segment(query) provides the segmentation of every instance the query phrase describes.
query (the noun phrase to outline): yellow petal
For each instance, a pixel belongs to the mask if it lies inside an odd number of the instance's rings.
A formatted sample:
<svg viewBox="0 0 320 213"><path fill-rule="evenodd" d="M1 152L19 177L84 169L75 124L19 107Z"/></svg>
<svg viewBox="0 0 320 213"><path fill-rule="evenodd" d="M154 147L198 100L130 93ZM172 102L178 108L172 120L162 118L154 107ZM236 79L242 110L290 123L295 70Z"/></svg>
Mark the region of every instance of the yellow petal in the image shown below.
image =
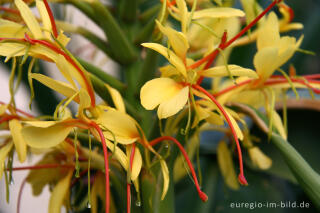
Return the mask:
<svg viewBox="0 0 320 213"><path fill-rule="evenodd" d="M2 116L6 111L8 107L8 105L6 104L2 104L4 105L0 105L0 116Z"/></svg>
<svg viewBox="0 0 320 213"><path fill-rule="evenodd" d="M156 51L162 55L174 66L175 66L178 71L185 77L186 77L186 70L185 66L183 62L174 52L163 46L159 44L155 43L143 43L142 46L152 49Z"/></svg>
<svg viewBox="0 0 320 213"><path fill-rule="evenodd" d="M229 118L230 119L233 126L235 130L237 137L241 140L243 140L243 136L244 137L242 132L238 124L234 118L229 112L227 108L224 108Z"/></svg>
<svg viewBox="0 0 320 213"><path fill-rule="evenodd" d="M155 108L160 104L165 101L169 100L180 92L183 87L179 84L173 80L169 78L156 78L154 79L149 81L141 88L140 95L141 102L142 106L148 110L151 110Z"/></svg>
<svg viewBox="0 0 320 213"><path fill-rule="evenodd" d="M177 94L170 99L161 103L158 108L157 114L158 114L159 119L164 119L176 114L177 113L185 106L188 100L189 92L189 88L188 86L183 88Z"/></svg>
<svg viewBox="0 0 320 213"><path fill-rule="evenodd" d="M39 127L40 123L36 123L39 125L37 126L28 126L23 128L22 131L22 135L28 145L35 148L40 148L40 149L53 147L64 141L64 140L68 135L72 129L73 127L68 125L64 125L61 121L61 123L57 123L52 125L52 121L48 127ZM43 123L46 122L45 120Z"/></svg>
<svg viewBox="0 0 320 213"><path fill-rule="evenodd" d="M266 21L263 26L262 25L258 33L257 43L257 47L259 51L260 50L267 47L274 46L280 40L279 27L278 19L275 13L273 12L271 12L268 16Z"/></svg>
<svg viewBox="0 0 320 213"><path fill-rule="evenodd" d="M208 18L223 18L238 17L242 17L246 14L244 12L238 9L232 8L228 8L219 7L215 8L204 9L196 11L195 11L192 17L193 20L197 19Z"/></svg>
<svg viewBox="0 0 320 213"><path fill-rule="evenodd" d="M107 84L105 84L105 85L108 90L110 94L114 104L117 110L119 110L119 111L124 113L126 112L125 107L125 105L121 95L118 90L117 90L113 88Z"/></svg>
<svg viewBox="0 0 320 213"><path fill-rule="evenodd" d="M221 117L221 116L216 113L209 111L209 117L206 118L206 121L211 124L218 125L222 125L224 124L224 120Z"/></svg>
<svg viewBox="0 0 320 213"><path fill-rule="evenodd" d="M135 120L128 115L119 111L111 110L111 109L105 112L104 112L98 117L97 122L98 124L102 126L103 130L105 128L104 134L107 139L114 141L114 137L112 136L115 136L115 140L119 143L124 144L130 144L136 141L139 137L139 133L137 129Z"/></svg>
<svg viewBox="0 0 320 213"><path fill-rule="evenodd" d="M12 142L8 142L7 144L2 147L1 146L0 153L0 180L2 177L3 172L4 168L4 165L6 157L10 151L13 146L13 143Z"/></svg>
<svg viewBox="0 0 320 213"><path fill-rule="evenodd" d="M51 195L49 203L49 207L48 212L51 213L59 213L61 212L61 208L67 198L68 192L69 194L70 182L72 177L73 171L70 171L64 178L60 180L54 188Z"/></svg>
<svg viewBox="0 0 320 213"><path fill-rule="evenodd" d="M236 65L228 65L228 67L229 71L227 70L226 66L218 66L198 72L199 74L204 76L207 77L221 77L228 76L231 74L233 76L246 76L252 78L258 78L258 76L256 72L250 69L244 68L240 66ZM230 73L229 72L230 71Z"/></svg>
<svg viewBox="0 0 320 213"><path fill-rule="evenodd" d="M41 74L36 73L32 73L31 76L32 78L37 80L46 86L50 88L67 97L70 97L74 95L77 91L68 84L64 82L58 81ZM78 102L80 100L77 98L74 100Z"/></svg>
<svg viewBox="0 0 320 213"><path fill-rule="evenodd" d="M162 159L160 159L161 170L163 175L163 189L161 197L161 200L163 200L168 190L169 186L169 172L166 162Z"/></svg>
<svg viewBox="0 0 320 213"><path fill-rule="evenodd" d="M91 101L90 97L88 93L85 89L81 88L79 92L79 100L80 98L79 107L79 115L83 116L83 110L84 110L90 107L91 105Z"/></svg>
<svg viewBox="0 0 320 213"><path fill-rule="evenodd" d="M186 37L183 33L176 31L173 29L169 27L164 27L156 20L157 25L161 32L168 37L169 42L175 53L182 59L186 57L187 49L188 51L189 45Z"/></svg>
<svg viewBox="0 0 320 213"><path fill-rule="evenodd" d="M42 38L43 36L40 26L38 22L30 9L26 3L25 3L21 0L15 0L15 4L19 10L22 17L24 21L32 33L35 38L38 39Z"/></svg>
<svg viewBox="0 0 320 213"><path fill-rule="evenodd" d="M51 35L52 29L51 22L47 11L44 2L41 0L36 0L36 6L40 14L43 26L44 33L47 39L51 39Z"/></svg>
<svg viewBox="0 0 320 213"><path fill-rule="evenodd" d="M179 75L180 74L179 72L174 66L170 65L165 65L167 66L160 67L159 70L161 73L161 77L170 77L175 75Z"/></svg>
<svg viewBox="0 0 320 213"><path fill-rule="evenodd" d="M22 25L12 21L1 19L0 20L0 37L7 38L23 38L25 34L28 30L23 26Z"/></svg>
<svg viewBox="0 0 320 213"><path fill-rule="evenodd" d="M22 126L20 122L18 120L14 119L9 121L9 128L11 132L13 140L18 156L19 160L21 163L25 161L27 152L27 148L26 143L21 133Z"/></svg>
<svg viewBox="0 0 320 213"><path fill-rule="evenodd" d="M270 168L272 164L272 160L262 152L259 148L254 146L254 147L249 148L248 150L250 158L254 165L261 169L265 170Z"/></svg>
<svg viewBox="0 0 320 213"><path fill-rule="evenodd" d="M287 139L287 135L283 124L281 119L278 113L274 110L273 109L272 118L273 124L274 126L282 137L286 140Z"/></svg>
<svg viewBox="0 0 320 213"><path fill-rule="evenodd" d="M26 46L25 44L15 42L13 43L9 43L5 42L7 43L0 43L0 55L8 57L8 58L17 56L21 56L25 54ZM6 60L7 62L7 59Z"/></svg>
<svg viewBox="0 0 320 213"><path fill-rule="evenodd" d="M182 32L185 34L187 30L188 14L188 9L185 1L183 0L177 0L176 2L179 12L180 19Z"/></svg>
<svg viewBox="0 0 320 213"><path fill-rule="evenodd" d="M137 179L140 173L142 165L142 159L140 151L138 147L136 147L135 150L132 166L131 171L131 180L134 181ZM132 147L130 144L130 146L126 146L127 150L127 154L128 162L130 162L130 159Z"/></svg>
<svg viewBox="0 0 320 213"><path fill-rule="evenodd" d="M266 80L276 69L277 68L275 63L278 59L278 48L276 47L266 47L268 48L264 48L258 51L254 57L254 65L256 69L258 74L262 81Z"/></svg>
<svg viewBox="0 0 320 213"><path fill-rule="evenodd" d="M217 150L217 154L218 164L223 177L224 177L224 180L227 186L234 190L236 190L240 188L235 171L233 162L231 154L229 149L224 141L221 141L218 145Z"/></svg>

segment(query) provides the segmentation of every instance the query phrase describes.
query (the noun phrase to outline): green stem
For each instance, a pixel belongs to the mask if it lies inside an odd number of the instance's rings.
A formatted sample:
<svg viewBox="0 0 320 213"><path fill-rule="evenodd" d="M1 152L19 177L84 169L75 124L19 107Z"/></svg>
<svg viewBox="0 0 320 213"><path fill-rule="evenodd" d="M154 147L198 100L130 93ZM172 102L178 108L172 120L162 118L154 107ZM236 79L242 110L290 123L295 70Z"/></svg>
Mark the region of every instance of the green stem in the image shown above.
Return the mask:
<svg viewBox="0 0 320 213"><path fill-rule="evenodd" d="M159 55L158 53L152 50L148 49L147 51L147 55L144 61L140 75L138 85L139 85L138 88L140 88L146 82L152 79L154 76L157 68Z"/></svg>
<svg viewBox="0 0 320 213"><path fill-rule="evenodd" d="M138 0L122 0L120 10L120 14L121 18L125 20L126 21L132 22L136 19L137 15L138 5Z"/></svg>

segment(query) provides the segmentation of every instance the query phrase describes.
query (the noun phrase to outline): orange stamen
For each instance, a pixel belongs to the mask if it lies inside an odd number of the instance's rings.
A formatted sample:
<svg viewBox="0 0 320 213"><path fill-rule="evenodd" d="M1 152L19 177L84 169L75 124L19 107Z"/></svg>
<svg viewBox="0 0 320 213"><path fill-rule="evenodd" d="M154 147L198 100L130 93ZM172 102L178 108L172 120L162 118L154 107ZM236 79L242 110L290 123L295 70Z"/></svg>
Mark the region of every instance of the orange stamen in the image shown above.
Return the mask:
<svg viewBox="0 0 320 213"><path fill-rule="evenodd" d="M207 195L203 192L201 191L197 177L195 171L189 158L188 155L184 149L184 148L174 137L168 136L163 136L150 141L149 145L153 146L160 142L165 140L169 140L175 143L176 144L183 155L190 169L194 182L200 198L203 202L206 202L208 199Z"/></svg>
<svg viewBox="0 0 320 213"><path fill-rule="evenodd" d="M236 132L228 115L221 105L220 104L215 98L215 97L199 85L192 85L193 88L201 92L211 99L219 109L225 118L230 128L233 135L234 139L236 143L238 153L240 172L238 178L239 182L244 185L248 185L244 175L243 168L242 154L240 145Z"/></svg>
<svg viewBox="0 0 320 213"><path fill-rule="evenodd" d="M0 124L2 124L4 122L15 119L19 119L19 116L15 115L7 115L9 116L4 116L4 117L0 119Z"/></svg>
<svg viewBox="0 0 320 213"><path fill-rule="evenodd" d="M57 39L58 35L57 29L56 25L52 11L50 8L49 4L48 4L47 0L43 0L44 3L48 14L50 19L51 24L54 37L56 37Z"/></svg>

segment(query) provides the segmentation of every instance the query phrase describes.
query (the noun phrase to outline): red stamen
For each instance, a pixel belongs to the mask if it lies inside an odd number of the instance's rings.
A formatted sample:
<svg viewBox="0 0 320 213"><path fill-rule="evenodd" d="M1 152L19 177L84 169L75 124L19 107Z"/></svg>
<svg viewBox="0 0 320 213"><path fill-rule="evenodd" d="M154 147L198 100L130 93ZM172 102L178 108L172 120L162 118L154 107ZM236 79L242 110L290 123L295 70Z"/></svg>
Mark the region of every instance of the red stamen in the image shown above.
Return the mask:
<svg viewBox="0 0 320 213"><path fill-rule="evenodd" d="M131 211L131 184L129 183L127 183L127 213L130 213ZM135 143L132 144L132 149L130 155L130 160L129 164L130 168L129 166L130 171L132 171L132 167L135 153Z"/></svg>
<svg viewBox="0 0 320 213"><path fill-rule="evenodd" d="M184 148L174 137L168 136L163 136L150 141L149 145L153 146L160 142L165 140L169 140L175 143L176 144L183 155L190 169L194 182L200 198L203 202L206 202L208 199L207 195L203 192L201 191L195 171L189 158L188 155L184 149Z"/></svg>
<svg viewBox="0 0 320 213"><path fill-rule="evenodd" d="M320 94L320 89L315 88L311 85L309 83L320 83L320 82L316 81L314 82L309 80L308 83L304 81L299 79L292 79L291 77L291 81L297 83L304 85L313 90L316 94ZM271 80L267 80L264 84L265 85L271 85L285 83L289 82L286 80L288 79L269 79Z"/></svg>
<svg viewBox="0 0 320 213"><path fill-rule="evenodd" d="M205 89L198 85L192 85L193 88L201 92L211 99L219 109L225 118L230 128L233 135L234 139L236 143L238 153L240 172L238 178L239 182L244 185L248 185L244 175L243 168L242 154L240 144L235 130L228 115L221 105L220 104L214 97L214 96L207 91Z"/></svg>
<svg viewBox="0 0 320 213"><path fill-rule="evenodd" d="M15 119L19 119L19 116L15 115L10 115L6 116L0 119L0 124L2 124L4 122Z"/></svg>
<svg viewBox="0 0 320 213"><path fill-rule="evenodd" d="M93 89L87 78L87 77L83 71L70 56L60 49L51 43L47 41L34 39L30 38L26 33L25 35L25 41L26 41L32 44L36 44L36 43L47 47L57 53L65 57L65 58L72 66L76 68L76 69L79 73L83 79L85 83L86 88L89 94L91 100L91 104L93 108L95 105L95 98L94 94Z"/></svg>
<svg viewBox="0 0 320 213"><path fill-rule="evenodd" d="M213 94L214 97L217 97L226 93L241 86L248 84L254 81L251 79L248 80L246 80L242 82L235 84L233 84L233 85L226 88L222 90L217 93Z"/></svg>
<svg viewBox="0 0 320 213"><path fill-rule="evenodd" d="M250 23L245 27L236 35L231 39L219 48L223 50L229 46L236 40L242 36L244 34L258 22L265 14L273 8L276 4L281 2L283 0L275 0L260 14ZM211 58L215 57L216 54L218 54L219 49L217 49L213 51L213 52L199 60L187 68L193 69L198 67L207 61L210 60L209 67L213 61Z"/></svg>
<svg viewBox="0 0 320 213"><path fill-rule="evenodd" d="M22 183L20 187L18 195L17 208L17 213L20 213L20 209L21 203L22 194L24 187L26 183L26 178L25 178Z"/></svg>
<svg viewBox="0 0 320 213"><path fill-rule="evenodd" d="M51 24L54 37L57 38L58 36L57 28L56 25L52 11L50 8L49 4L48 4L47 0L43 0L44 3L48 14L50 19Z"/></svg>
<svg viewBox="0 0 320 213"><path fill-rule="evenodd" d="M103 149L104 156L105 172L105 178L106 192L105 196L106 196L105 200L106 204L106 213L109 213L110 209L110 191L109 174L109 164L107 146L106 141L104 137L103 133L101 129L95 122L91 122L90 125L92 127L98 132L102 145Z"/></svg>
<svg viewBox="0 0 320 213"><path fill-rule="evenodd" d="M10 13L20 15L20 12L18 10L14 9L1 6L0 5L0 10Z"/></svg>
<svg viewBox="0 0 320 213"><path fill-rule="evenodd" d="M63 168L74 168L74 165L70 164L41 164L43 165L30 166L20 167L16 167L12 168L12 171L29 170L33 170L46 169ZM9 170L8 167L7 170Z"/></svg>

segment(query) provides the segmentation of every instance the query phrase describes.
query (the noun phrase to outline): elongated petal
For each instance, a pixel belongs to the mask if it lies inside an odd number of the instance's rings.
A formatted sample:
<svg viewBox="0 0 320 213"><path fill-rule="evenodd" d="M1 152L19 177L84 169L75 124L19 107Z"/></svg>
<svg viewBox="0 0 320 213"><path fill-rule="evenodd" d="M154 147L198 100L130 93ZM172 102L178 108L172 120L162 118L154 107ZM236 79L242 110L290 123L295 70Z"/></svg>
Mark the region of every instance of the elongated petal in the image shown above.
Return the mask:
<svg viewBox="0 0 320 213"><path fill-rule="evenodd" d="M238 124L232 115L229 113L227 108L223 108L225 109L228 116L229 117L234 128L237 136L240 140L243 140L243 136L244 137L242 132Z"/></svg>
<svg viewBox="0 0 320 213"><path fill-rule="evenodd" d="M61 208L63 205L66 198L67 200L67 196L69 191L70 183L73 172L74 171L70 171L64 178L60 180L54 188L50 198L48 212L51 213L59 213L61 212Z"/></svg>
<svg viewBox="0 0 320 213"><path fill-rule="evenodd" d="M1 146L0 153L0 180L2 177L4 166L4 162L6 158L6 157L10 151L13 146L13 142L8 142L7 144L2 147Z"/></svg>
<svg viewBox="0 0 320 213"><path fill-rule="evenodd" d="M36 6L40 14L43 26L42 26L44 29L44 33L47 39L51 39L51 35L50 33L52 32L52 28L50 19L44 3L43 0L36 0Z"/></svg>
<svg viewBox="0 0 320 213"><path fill-rule="evenodd" d="M257 47L259 51L260 50L263 48L274 46L275 46L275 44L279 42L280 38L279 30L279 26L278 19L275 13L273 12L271 12L268 16L266 21L262 27L260 29L258 33L257 43Z"/></svg>
<svg viewBox="0 0 320 213"><path fill-rule="evenodd" d="M32 33L35 38L38 39L42 38L43 36L40 26L38 22L30 9L26 3L25 3L21 0L15 0L15 4L19 10L22 17L24 21Z"/></svg>
<svg viewBox="0 0 320 213"><path fill-rule="evenodd" d="M287 135L283 124L281 119L278 113L274 110L273 109L272 117L273 117L272 119L274 127L276 128L279 133L285 140L287 139Z"/></svg>
<svg viewBox="0 0 320 213"><path fill-rule="evenodd" d="M21 56L25 54L26 46L25 44L15 42L13 43L0 43L0 55L8 57L8 58L17 56Z"/></svg>
<svg viewBox="0 0 320 213"><path fill-rule="evenodd" d="M183 62L174 52L163 46L159 44L155 43L143 43L142 46L152 49L156 51L165 57L171 64L177 68L177 69L182 75L186 77L186 70L185 66Z"/></svg>
<svg viewBox="0 0 320 213"><path fill-rule="evenodd" d="M68 135L72 129L74 127L66 125L62 123L58 123L47 127L38 127L32 126L24 127L22 130L22 135L28 145L34 148L39 148L41 149L54 147L55 146L62 142Z"/></svg>
<svg viewBox="0 0 320 213"><path fill-rule="evenodd" d="M27 153L27 148L26 143L21 133L22 127L21 123L16 119L14 119L9 121L9 128L11 132L13 140L18 156L18 158L21 163L25 161Z"/></svg>
<svg viewBox="0 0 320 213"><path fill-rule="evenodd" d="M218 163L219 167L225 182L227 186L234 190L236 190L240 188L235 171L233 162L230 150L229 149L224 141L221 141L218 145L217 151L217 155Z"/></svg>
<svg viewBox="0 0 320 213"><path fill-rule="evenodd" d="M60 81L55 80L44 75L36 73L32 73L31 76L32 78L37 80L46 86L50 88L67 97L70 97L74 95L77 91L68 84ZM79 101L78 97L77 99L76 97L75 101Z"/></svg>
<svg viewBox="0 0 320 213"><path fill-rule="evenodd" d="M166 162L162 159L160 159L161 170L163 175L163 189L161 197L161 199L162 201L167 193L169 186L169 172Z"/></svg>
<svg viewBox="0 0 320 213"><path fill-rule="evenodd" d="M84 110L90 107L91 105L91 101L90 97L88 93L85 89L81 88L79 92L79 97L80 101L79 106L79 115L83 116L83 110Z"/></svg>
<svg viewBox="0 0 320 213"><path fill-rule="evenodd" d="M223 18L238 17L242 17L246 14L244 12L238 9L230 8L216 7L218 8L212 8L195 11L192 17L192 19L196 19L209 18Z"/></svg>
<svg viewBox="0 0 320 213"><path fill-rule="evenodd" d="M130 144L136 141L139 137L139 133L137 129L136 124L133 118L132 118L128 115L119 111L111 110L107 110L109 111L104 112L98 117L97 122L100 126L101 125L103 129L107 129L104 132L105 137L112 141L116 140L116 142L123 144Z"/></svg>
<svg viewBox="0 0 320 213"><path fill-rule="evenodd" d="M119 110L121 112L125 113L126 111L124 102L121 95L119 91L113 88L107 84L105 84L105 85L108 90L110 94L114 104L117 110Z"/></svg>
<svg viewBox="0 0 320 213"><path fill-rule="evenodd" d="M131 173L131 180L134 181L138 178L138 176L140 173L142 165L142 159L140 151L138 147L136 147L132 166ZM127 146L127 154L128 162L130 161L131 151L131 147L133 146Z"/></svg>
<svg viewBox="0 0 320 213"><path fill-rule="evenodd" d="M180 92L170 99L160 104L157 112L159 119L162 119L167 118L179 112L186 104L188 100L189 91L189 87L184 87L184 88L180 90Z"/></svg>
<svg viewBox="0 0 320 213"><path fill-rule="evenodd" d="M269 169L270 168L272 164L272 160L262 152L259 148L254 146L254 147L249 148L248 150L250 158L254 165L263 170Z"/></svg>
<svg viewBox="0 0 320 213"><path fill-rule="evenodd" d="M28 30L23 26L22 25L12 21L1 19L0 20L0 37L5 38L23 38L26 32L28 32Z"/></svg>
<svg viewBox="0 0 320 213"><path fill-rule="evenodd" d="M161 103L171 99L173 97L179 93L179 92L183 87L179 84L173 80L169 78L157 78L147 82L141 89L140 94L141 103L143 107L149 110L151 110L157 107Z"/></svg>
<svg viewBox="0 0 320 213"><path fill-rule="evenodd" d="M179 12L180 19L182 32L185 33L186 33L187 29L188 15L188 10L185 0L177 0L176 2Z"/></svg>
<svg viewBox="0 0 320 213"><path fill-rule="evenodd" d="M181 59L185 58L189 45L186 37L183 33L176 31L173 29L169 27L163 27L157 20L156 22L158 27L163 34L167 36L170 44L174 51Z"/></svg>
<svg viewBox="0 0 320 213"><path fill-rule="evenodd" d="M244 68L240 66L236 65L228 65L228 68L230 72L230 74L229 73L226 66L218 66L198 72L199 74L204 76L207 77L219 77L228 76L231 74L233 76L246 76L252 78L258 78L258 76L256 72L250 69Z"/></svg>

